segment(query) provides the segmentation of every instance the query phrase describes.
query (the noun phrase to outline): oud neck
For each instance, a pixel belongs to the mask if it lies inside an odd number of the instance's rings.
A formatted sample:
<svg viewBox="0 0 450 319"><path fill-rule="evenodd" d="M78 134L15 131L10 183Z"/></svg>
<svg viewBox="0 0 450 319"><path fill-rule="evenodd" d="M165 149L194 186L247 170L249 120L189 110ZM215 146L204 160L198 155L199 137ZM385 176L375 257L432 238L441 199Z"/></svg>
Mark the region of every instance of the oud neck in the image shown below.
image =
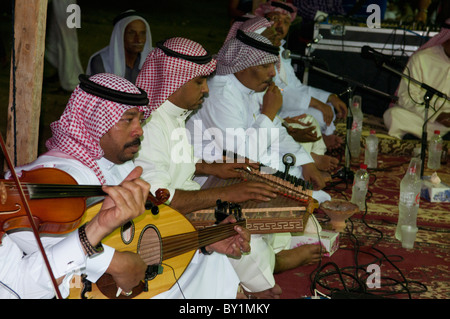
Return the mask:
<svg viewBox="0 0 450 319"><path fill-rule="evenodd" d="M162 239L163 259L164 260L175 257L193 250L199 249L201 247L209 245L237 234L234 228L237 225L245 227L245 220L242 220L235 223L223 224L211 227L208 227L200 230L168 237Z"/></svg>

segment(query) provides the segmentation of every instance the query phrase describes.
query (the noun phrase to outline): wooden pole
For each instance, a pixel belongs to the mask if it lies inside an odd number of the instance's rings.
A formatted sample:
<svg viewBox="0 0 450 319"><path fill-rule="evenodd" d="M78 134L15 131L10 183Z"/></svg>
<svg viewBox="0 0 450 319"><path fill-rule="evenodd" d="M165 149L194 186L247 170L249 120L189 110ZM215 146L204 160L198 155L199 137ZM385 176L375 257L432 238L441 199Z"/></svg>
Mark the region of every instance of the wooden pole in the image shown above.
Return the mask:
<svg viewBox="0 0 450 319"><path fill-rule="evenodd" d="M10 89L8 113L6 145L9 154L15 166L23 165L36 159L38 150L38 139L41 104L44 59L47 10L48 0L15 0L14 15L14 40L15 62L11 59Z"/></svg>

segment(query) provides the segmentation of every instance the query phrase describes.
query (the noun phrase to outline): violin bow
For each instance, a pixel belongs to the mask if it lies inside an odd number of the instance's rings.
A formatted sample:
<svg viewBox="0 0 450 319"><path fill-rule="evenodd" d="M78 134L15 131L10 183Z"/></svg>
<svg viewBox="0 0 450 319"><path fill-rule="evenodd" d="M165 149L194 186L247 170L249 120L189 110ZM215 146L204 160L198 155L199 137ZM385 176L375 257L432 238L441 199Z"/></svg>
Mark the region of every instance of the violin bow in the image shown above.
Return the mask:
<svg viewBox="0 0 450 319"><path fill-rule="evenodd" d="M27 200L23 191L23 189L10 159L1 132L0 133L0 141L3 153L5 157L8 166L10 170L15 183L19 191L20 196L26 212L34 235L43 258L50 277L57 297L58 299L62 299L62 297L57 283L51 268L44 248L40 239L39 233L36 225L33 219L33 216Z"/></svg>

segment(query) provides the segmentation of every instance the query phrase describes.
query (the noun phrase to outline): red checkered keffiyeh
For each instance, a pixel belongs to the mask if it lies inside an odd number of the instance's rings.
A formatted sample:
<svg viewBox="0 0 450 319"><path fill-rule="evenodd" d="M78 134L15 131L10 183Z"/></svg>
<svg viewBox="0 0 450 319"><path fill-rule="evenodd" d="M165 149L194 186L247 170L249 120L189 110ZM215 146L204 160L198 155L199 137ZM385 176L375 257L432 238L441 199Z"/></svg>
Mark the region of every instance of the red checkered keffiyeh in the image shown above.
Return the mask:
<svg viewBox="0 0 450 319"><path fill-rule="evenodd" d="M237 36L227 41L219 51L216 57L217 61L217 69L216 74L221 75L232 74L250 67L255 66L278 62L279 58L278 52L279 48L273 46L270 40L260 34L253 32L246 32L239 30L241 34L254 42L257 46L246 44L239 39L239 32L237 32ZM264 47L269 48L272 52L265 51ZM261 46L261 49L256 47Z"/></svg>
<svg viewBox="0 0 450 319"><path fill-rule="evenodd" d="M105 99L86 92L78 85L73 92L63 113L59 120L51 123L52 136L46 143L48 150L57 149L76 158L95 172L101 183L104 184L105 180L100 169L95 161L101 158L105 154L100 146L100 138L112 128L120 119L126 110L137 107L139 111L143 112L146 119L150 114L147 107L123 104ZM129 81L116 75L103 73L90 76L89 80L104 87L112 89L116 91L137 94L141 94L141 91Z"/></svg>
<svg viewBox="0 0 450 319"><path fill-rule="evenodd" d="M291 23L295 18L297 14L297 7L295 7L292 3L276 1L266 1L268 2L261 3L259 7L255 10L255 15L260 16L264 16L268 13L273 12L279 12L283 14L287 14L291 16Z"/></svg>
<svg viewBox="0 0 450 319"><path fill-rule="evenodd" d="M168 55L159 47L155 47L147 57L145 62L136 81L137 86L147 92L149 100L149 106L151 111L155 110L163 103L177 90L186 83L192 79L199 76L207 76L214 72L216 65L216 59L211 59L207 64L201 64L193 62L177 56ZM175 37L166 40L160 43L161 46L179 54L191 57L202 57L208 55L208 52L198 43L188 39L179 37Z"/></svg>
<svg viewBox="0 0 450 319"><path fill-rule="evenodd" d="M247 20L243 21L238 21L234 22L229 31L226 38L225 42L235 37L238 29L247 32L255 32L261 34L266 28L271 27L273 23L268 21L265 17L259 17L248 15L246 15Z"/></svg>

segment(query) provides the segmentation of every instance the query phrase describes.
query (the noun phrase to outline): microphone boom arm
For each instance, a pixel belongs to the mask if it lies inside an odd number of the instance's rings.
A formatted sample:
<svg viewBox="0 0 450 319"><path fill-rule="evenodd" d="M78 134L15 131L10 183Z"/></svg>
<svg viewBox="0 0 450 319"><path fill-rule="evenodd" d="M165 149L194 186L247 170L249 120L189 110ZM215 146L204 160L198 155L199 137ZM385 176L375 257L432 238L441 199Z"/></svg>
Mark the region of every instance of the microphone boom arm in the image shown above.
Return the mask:
<svg viewBox="0 0 450 319"><path fill-rule="evenodd" d="M349 78L331 73L331 72L321 69L315 66L310 66L311 68L312 69L332 77L338 80L344 81L344 82L348 83L349 86L359 87L361 88L372 92L378 94L396 101L398 98L397 96L391 95L373 88L364 84Z"/></svg>

